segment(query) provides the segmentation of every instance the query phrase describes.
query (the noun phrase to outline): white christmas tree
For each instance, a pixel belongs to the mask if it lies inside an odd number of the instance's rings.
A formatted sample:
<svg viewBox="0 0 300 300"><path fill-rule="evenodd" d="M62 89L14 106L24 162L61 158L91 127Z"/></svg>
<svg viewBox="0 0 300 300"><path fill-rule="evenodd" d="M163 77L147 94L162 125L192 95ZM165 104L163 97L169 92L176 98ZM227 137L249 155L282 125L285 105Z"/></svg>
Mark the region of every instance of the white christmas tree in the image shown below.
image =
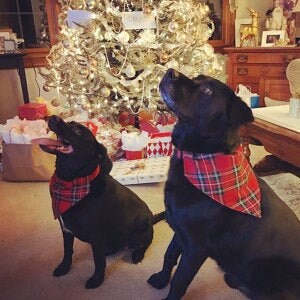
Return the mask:
<svg viewBox="0 0 300 300"><path fill-rule="evenodd" d="M135 113L146 108L152 110L163 109L158 89L159 83L163 75L168 68L175 68L190 77L194 77L200 74L206 74L222 80L224 62L218 58L208 41L215 27L209 17L209 9L206 4L195 0L164 0L160 1L150 0L59 0L62 10L59 20L60 30L57 44L52 47L48 59L49 67L40 74L45 78L44 90L48 91L52 88L56 88L59 94L64 95L70 108L78 106L86 110L93 116L100 114L107 116L118 114L120 110L127 109Z"/></svg>

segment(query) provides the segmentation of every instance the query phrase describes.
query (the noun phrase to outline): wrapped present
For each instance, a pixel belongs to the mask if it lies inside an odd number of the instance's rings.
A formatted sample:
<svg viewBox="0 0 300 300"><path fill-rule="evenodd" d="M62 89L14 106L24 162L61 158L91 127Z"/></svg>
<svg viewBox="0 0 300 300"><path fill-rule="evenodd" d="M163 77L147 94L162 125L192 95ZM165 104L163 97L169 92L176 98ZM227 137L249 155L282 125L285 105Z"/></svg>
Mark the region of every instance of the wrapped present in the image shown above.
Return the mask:
<svg viewBox="0 0 300 300"><path fill-rule="evenodd" d="M131 160L125 160L113 162L113 168L110 174L113 177L122 184L126 185L139 184L159 182L166 182L169 165L170 157L165 157L149 158L145 159Z"/></svg>
<svg viewBox="0 0 300 300"><path fill-rule="evenodd" d="M168 156L172 155L173 151L173 146L171 142L171 132L160 132L158 133L154 133L150 135L150 139L147 145L146 150L146 154L148 158L155 157Z"/></svg>
<svg viewBox="0 0 300 300"><path fill-rule="evenodd" d="M145 149L149 139L148 133L144 131L140 132L129 132L123 131L121 141L122 139L122 148L125 152L126 159L131 160L132 160L145 157Z"/></svg>
<svg viewBox="0 0 300 300"><path fill-rule="evenodd" d="M18 106L18 115L20 118L21 119L33 120L42 119L46 116L47 116L47 108L46 104L42 103L37 103L31 102L33 103L28 103L21 105Z"/></svg>

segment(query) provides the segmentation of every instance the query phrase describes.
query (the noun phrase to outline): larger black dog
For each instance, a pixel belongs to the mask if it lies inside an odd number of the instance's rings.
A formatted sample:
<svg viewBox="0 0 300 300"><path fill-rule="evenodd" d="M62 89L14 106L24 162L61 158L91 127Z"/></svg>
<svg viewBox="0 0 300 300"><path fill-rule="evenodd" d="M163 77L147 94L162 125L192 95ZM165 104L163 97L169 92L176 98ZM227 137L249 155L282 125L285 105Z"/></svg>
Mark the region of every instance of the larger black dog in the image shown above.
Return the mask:
<svg viewBox="0 0 300 300"><path fill-rule="evenodd" d="M224 277L226 282L230 287L238 289L251 299L300 299L300 223L296 216L277 196L262 179L257 179L239 149L239 127L254 120L251 111L232 90L218 80L204 76L190 79L170 68L160 83L161 94L166 104L179 117L173 133L172 140L177 149L171 160L169 173L165 188L165 203L168 222L174 231L174 236L165 254L163 267L160 272L152 275L148 281L153 287L164 288L170 282L172 270L181 254L180 262L170 284L170 289L167 299L181 299L201 266L208 257L214 259L225 273ZM229 193L236 194L248 191L236 204L230 203L234 198L229 195L229 208L210 197L210 188L225 198L226 182L217 181L220 187L206 185L205 194L201 186L205 186L206 180L212 180L209 175L218 177L223 171L221 167L229 161L234 161L238 156L242 164L232 167L233 172L241 172L244 182L238 184L236 188L228 187ZM204 164L196 164L202 160ZM201 171L197 171L198 166Z"/></svg>
<svg viewBox="0 0 300 300"><path fill-rule="evenodd" d="M64 248L64 256L62 261L54 271L54 276L60 276L66 274L70 269L72 260L74 236L91 244L94 258L95 268L94 275L86 282L86 288L95 288L103 283L107 255L112 254L127 246L132 249L132 262L137 263L143 259L145 251L152 242L153 234L153 224L164 217L164 213L153 215L145 203L129 189L119 183L109 175L112 167L112 163L104 146L97 141L90 130L84 126L76 122L65 123L59 116L52 116L48 122L48 127L57 134L58 140L38 139L32 142L39 143L44 151L56 155L56 169L50 183L50 189L54 214L60 221L63 230Z"/></svg>

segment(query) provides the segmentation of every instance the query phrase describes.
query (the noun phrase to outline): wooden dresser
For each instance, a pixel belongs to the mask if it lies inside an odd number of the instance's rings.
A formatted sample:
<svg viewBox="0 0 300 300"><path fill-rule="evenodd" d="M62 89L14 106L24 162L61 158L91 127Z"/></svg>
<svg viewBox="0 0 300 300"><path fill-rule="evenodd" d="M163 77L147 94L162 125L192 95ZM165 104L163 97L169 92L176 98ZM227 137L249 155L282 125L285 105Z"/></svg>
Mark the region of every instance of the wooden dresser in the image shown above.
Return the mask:
<svg viewBox="0 0 300 300"><path fill-rule="evenodd" d="M300 47L264 47L240 48L230 47L223 50L228 54L227 69L228 78L227 79L227 83L234 91L239 83L250 87L252 92L258 93L260 97L260 106L265 106L264 100L265 96L277 100L289 100L290 94L289 85L286 76L286 68L289 62L296 58L300 58Z"/></svg>

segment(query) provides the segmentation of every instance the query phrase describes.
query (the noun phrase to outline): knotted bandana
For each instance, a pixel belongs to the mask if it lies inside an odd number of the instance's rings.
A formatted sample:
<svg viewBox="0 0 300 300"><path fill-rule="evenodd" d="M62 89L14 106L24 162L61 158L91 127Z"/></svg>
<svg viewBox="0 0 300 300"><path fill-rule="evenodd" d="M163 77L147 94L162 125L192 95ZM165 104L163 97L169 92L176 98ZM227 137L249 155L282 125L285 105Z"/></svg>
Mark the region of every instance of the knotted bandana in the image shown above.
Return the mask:
<svg viewBox="0 0 300 300"><path fill-rule="evenodd" d="M192 184L214 200L231 209L257 217L261 217L261 213L260 202L261 198L260 189L255 175L250 165L244 155L240 146L234 153L230 154L219 153L209 154L194 154L190 152L177 150L177 156L183 159L184 167L184 175Z"/></svg>
<svg viewBox="0 0 300 300"><path fill-rule="evenodd" d="M64 181L57 177L55 173L51 178L50 183L50 194L52 198L52 207L55 220L63 213L69 209L77 203L87 195L90 191L90 183L97 177L100 172L100 167L98 166L89 176L77 178L71 181Z"/></svg>

